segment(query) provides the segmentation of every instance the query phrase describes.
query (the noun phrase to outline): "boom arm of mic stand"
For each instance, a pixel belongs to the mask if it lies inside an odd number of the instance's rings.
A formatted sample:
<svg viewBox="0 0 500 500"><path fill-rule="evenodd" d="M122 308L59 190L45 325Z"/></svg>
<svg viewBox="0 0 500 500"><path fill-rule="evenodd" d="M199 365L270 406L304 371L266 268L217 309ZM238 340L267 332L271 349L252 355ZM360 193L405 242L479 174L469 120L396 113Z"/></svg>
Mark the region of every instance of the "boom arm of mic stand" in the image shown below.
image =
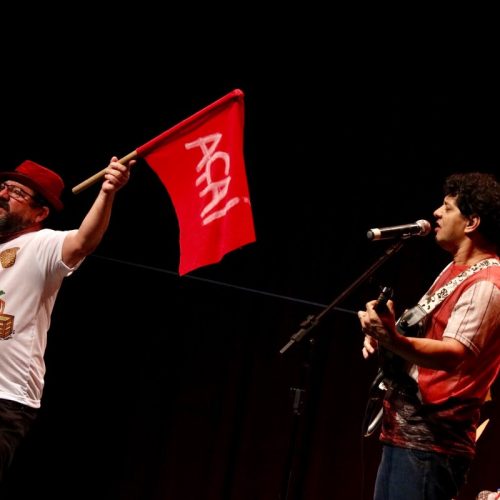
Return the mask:
<svg viewBox="0 0 500 500"><path fill-rule="evenodd" d="M302 340L312 329L318 325L321 319L325 316L356 288L367 279L386 261L393 255L402 248L405 240L403 239L399 239L388 248L380 258L376 261L359 277L346 289L327 306L322 312L315 316L313 315L308 316L301 324L301 328L296 333L291 336L289 341L279 351L281 355L294 344Z"/></svg>

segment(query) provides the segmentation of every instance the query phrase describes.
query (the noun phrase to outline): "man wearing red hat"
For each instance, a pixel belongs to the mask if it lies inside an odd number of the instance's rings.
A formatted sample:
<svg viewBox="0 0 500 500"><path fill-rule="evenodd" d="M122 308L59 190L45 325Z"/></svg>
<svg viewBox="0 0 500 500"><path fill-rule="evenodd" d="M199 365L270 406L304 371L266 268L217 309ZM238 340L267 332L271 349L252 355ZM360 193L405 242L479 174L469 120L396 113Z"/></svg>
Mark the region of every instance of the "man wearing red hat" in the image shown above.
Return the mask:
<svg viewBox="0 0 500 500"><path fill-rule="evenodd" d="M61 196L65 185L58 174L28 159L12 171L0 172L0 482L12 461L16 449L27 433L40 407L45 375L44 355L52 310L63 279L77 269L83 259L96 249L107 229L116 192L127 183L134 159L123 165L114 156L105 170L101 187L95 201L77 230L61 231L44 228L43 224L51 210L60 211L63 207Z"/></svg>

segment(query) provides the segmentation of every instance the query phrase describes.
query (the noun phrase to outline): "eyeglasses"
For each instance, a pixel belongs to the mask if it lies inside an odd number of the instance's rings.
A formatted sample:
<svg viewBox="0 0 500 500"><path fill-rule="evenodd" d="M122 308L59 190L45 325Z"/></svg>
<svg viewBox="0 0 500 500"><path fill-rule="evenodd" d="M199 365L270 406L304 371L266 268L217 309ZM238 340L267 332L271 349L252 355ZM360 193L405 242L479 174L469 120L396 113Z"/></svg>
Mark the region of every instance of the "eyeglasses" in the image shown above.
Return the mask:
<svg viewBox="0 0 500 500"><path fill-rule="evenodd" d="M0 185L0 193L5 189L7 189L9 196L19 201L29 201L30 199L34 199L35 195L31 195L22 189L18 186L1 182Z"/></svg>

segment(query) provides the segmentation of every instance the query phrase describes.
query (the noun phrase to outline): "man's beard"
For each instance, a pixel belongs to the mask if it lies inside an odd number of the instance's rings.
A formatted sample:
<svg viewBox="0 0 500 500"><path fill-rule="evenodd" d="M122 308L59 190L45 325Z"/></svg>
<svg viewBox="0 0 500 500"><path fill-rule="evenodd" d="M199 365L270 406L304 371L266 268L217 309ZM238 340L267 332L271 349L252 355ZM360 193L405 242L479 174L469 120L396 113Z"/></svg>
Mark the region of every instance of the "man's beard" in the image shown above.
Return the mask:
<svg viewBox="0 0 500 500"><path fill-rule="evenodd" d="M1 216L0 217L0 234L6 234L15 233L33 225L33 221L25 219L21 215L8 212Z"/></svg>

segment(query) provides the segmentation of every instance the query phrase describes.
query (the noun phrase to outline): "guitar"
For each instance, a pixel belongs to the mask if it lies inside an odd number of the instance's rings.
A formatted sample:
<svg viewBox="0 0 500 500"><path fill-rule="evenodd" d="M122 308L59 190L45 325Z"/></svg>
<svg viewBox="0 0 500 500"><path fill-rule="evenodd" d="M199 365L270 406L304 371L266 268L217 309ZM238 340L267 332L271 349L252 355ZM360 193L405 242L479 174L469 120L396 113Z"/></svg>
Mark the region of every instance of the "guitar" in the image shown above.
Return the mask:
<svg viewBox="0 0 500 500"><path fill-rule="evenodd" d="M383 347L378 345L379 367L377 374L370 387L368 400L363 421L363 433L364 437L370 436L380 427L383 413L383 399L389 383L403 376L407 376L406 369L406 361ZM409 327L415 325L421 319L422 315L418 309L413 308L405 312L399 319L396 324L399 334L407 335ZM392 298L393 294L393 290L389 287L383 287L375 305L375 310L380 313L386 305L388 300Z"/></svg>
<svg viewBox="0 0 500 500"><path fill-rule="evenodd" d="M386 353L386 350L381 351L381 347L379 345L379 368L377 374L370 387L368 401L365 409L365 413L363 421L363 434L365 438L372 435L375 430L379 428L383 412L383 400L386 387L384 381L386 378L384 367L388 362L382 360ZM378 297L375 307L375 311L379 312L385 307L388 300L392 298L393 294L392 288L388 287L383 287Z"/></svg>

